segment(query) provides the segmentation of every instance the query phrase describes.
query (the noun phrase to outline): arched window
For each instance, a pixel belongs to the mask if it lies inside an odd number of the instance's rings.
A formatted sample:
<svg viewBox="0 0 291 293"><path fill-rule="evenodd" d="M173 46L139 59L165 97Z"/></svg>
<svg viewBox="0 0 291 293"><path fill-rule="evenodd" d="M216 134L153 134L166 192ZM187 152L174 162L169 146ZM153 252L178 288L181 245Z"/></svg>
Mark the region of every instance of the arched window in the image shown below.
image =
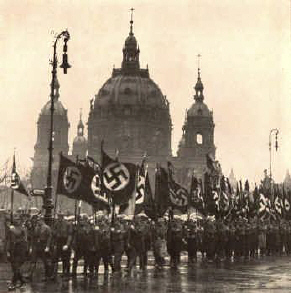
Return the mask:
<svg viewBox="0 0 291 293"><path fill-rule="evenodd" d="M203 137L201 133L197 133L196 136L196 143L200 145L204 144L203 143Z"/></svg>
<svg viewBox="0 0 291 293"><path fill-rule="evenodd" d="M203 112L202 109L198 109L198 115L202 116Z"/></svg>

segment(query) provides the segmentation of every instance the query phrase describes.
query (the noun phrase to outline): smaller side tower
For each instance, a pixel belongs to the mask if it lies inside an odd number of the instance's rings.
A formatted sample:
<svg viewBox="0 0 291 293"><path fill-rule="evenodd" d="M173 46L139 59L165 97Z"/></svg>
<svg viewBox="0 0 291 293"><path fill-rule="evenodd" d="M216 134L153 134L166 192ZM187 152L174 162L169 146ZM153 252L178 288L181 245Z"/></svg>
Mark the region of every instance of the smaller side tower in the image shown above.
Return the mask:
<svg viewBox="0 0 291 293"><path fill-rule="evenodd" d="M215 158L214 131L215 125L213 119L213 112L209 110L207 106L204 102L204 87L201 78L200 68L198 68L198 78L195 87L194 86L195 92L194 98L195 102L186 113L185 121L182 129L183 133L182 138L179 144L177 155L177 159L179 164L182 169L194 170L197 177L201 177L206 168L206 155L209 154L214 160Z"/></svg>
<svg viewBox="0 0 291 293"><path fill-rule="evenodd" d="M83 159L86 157L87 153L87 140L84 135L84 125L82 119L82 113L80 109L80 119L77 128L77 136L74 138L73 143L72 154L73 158L79 157L77 158Z"/></svg>
<svg viewBox="0 0 291 293"><path fill-rule="evenodd" d="M46 185L46 181L48 169L48 151L50 127L51 111L51 99L44 106L41 111L37 123L37 140L34 149L33 166L31 176L31 180L33 188L38 188L43 189ZM57 174L59 158L59 154L61 151L64 155L68 155L69 148L68 139L68 133L70 125L68 119L67 111L59 99L59 92L60 86L57 78L56 77L54 88L55 89L54 96L54 122L53 137L54 141L53 150L53 182L55 185Z"/></svg>

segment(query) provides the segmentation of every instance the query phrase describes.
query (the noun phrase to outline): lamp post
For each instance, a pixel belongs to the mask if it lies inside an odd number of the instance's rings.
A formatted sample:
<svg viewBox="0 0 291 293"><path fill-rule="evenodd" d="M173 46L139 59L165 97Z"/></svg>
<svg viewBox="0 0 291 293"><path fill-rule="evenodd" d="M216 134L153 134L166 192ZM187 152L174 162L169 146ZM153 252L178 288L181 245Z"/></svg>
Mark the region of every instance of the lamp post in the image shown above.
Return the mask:
<svg viewBox="0 0 291 293"><path fill-rule="evenodd" d="M275 129L271 129L269 135L269 157L270 161L269 170L270 181L271 197L273 197L273 191L272 168L272 138L274 133L275 135L275 149L277 152L278 148L278 137L279 131L276 127Z"/></svg>
<svg viewBox="0 0 291 293"><path fill-rule="evenodd" d="M56 51L58 40L62 38L64 39L63 54L63 59L60 68L63 68L64 74L67 74L67 69L71 67L68 63L67 50L67 43L70 38L70 33L66 29L56 36L53 47L53 59L51 63L52 65L52 77L50 97L51 104L50 111L50 120L49 143L48 150L49 156L48 165L47 180L47 184L45 188L44 200L43 204L43 208L45 211L44 220L49 226L52 222L52 209L54 208L52 196L52 174L53 152L53 147L54 125L53 121L54 107L55 87L55 83L57 71L57 55Z"/></svg>

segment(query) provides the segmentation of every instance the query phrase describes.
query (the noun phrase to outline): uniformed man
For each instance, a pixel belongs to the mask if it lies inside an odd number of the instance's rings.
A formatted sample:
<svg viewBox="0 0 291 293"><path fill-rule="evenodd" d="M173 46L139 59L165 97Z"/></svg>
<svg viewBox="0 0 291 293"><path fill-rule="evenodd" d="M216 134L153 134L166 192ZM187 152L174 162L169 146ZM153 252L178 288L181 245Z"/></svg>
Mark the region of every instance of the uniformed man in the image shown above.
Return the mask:
<svg viewBox="0 0 291 293"><path fill-rule="evenodd" d="M62 277L69 276L70 272L71 245L72 243L72 226L64 217L64 213L58 213L58 217L55 222L53 226L53 241L54 245L53 252L53 273L55 277L57 276L58 264L59 259L61 258L62 264Z"/></svg>
<svg viewBox="0 0 291 293"><path fill-rule="evenodd" d="M94 229L98 234L98 247L95 260L96 272L98 274L99 267L101 259L103 260L104 270L106 275L109 271L109 264L111 267L113 271L113 266L111 252L111 240L110 236L111 232L110 227L110 222L108 216L106 215L101 211L99 211L96 216L96 223Z"/></svg>
<svg viewBox="0 0 291 293"><path fill-rule="evenodd" d="M121 259L128 245L128 229L126 229L126 226L124 220L125 215L117 215L113 223L112 222L111 233L112 252L113 254L113 262L114 272L119 273L121 272Z"/></svg>
<svg viewBox="0 0 291 293"><path fill-rule="evenodd" d="M215 219L213 217L209 217L205 222L204 229L204 235L203 235L205 247L206 257L208 261L213 261L215 257L216 247L215 239L216 231Z"/></svg>
<svg viewBox="0 0 291 293"><path fill-rule="evenodd" d="M167 221L163 218L158 218L157 221L152 223L152 238L153 252L155 260L155 264L158 269L162 269L165 263L166 249L167 226Z"/></svg>
<svg viewBox="0 0 291 293"><path fill-rule="evenodd" d="M184 223L181 217L177 215L174 215L173 219L170 220L168 225L167 238L167 250L170 256L170 264L171 268L177 268L178 265L180 260L180 254L183 249L184 244L183 241L183 227Z"/></svg>
<svg viewBox="0 0 291 293"><path fill-rule="evenodd" d="M91 228L89 223L88 218L85 214L83 217L79 217L79 218L74 228L73 239L72 246L74 251L74 255L72 271L72 276L76 278L77 272L78 261L82 258L84 258L84 262L83 273L86 277L89 265L88 242L89 242L90 232Z"/></svg>
<svg viewBox="0 0 291 293"><path fill-rule="evenodd" d="M215 246L216 253L216 257L219 261L223 259L225 255L224 256L225 249L227 242L227 234L225 225L223 221L223 219L217 219L216 222L216 229L215 238L216 248Z"/></svg>
<svg viewBox="0 0 291 293"><path fill-rule="evenodd" d="M145 214L141 214L135 216L129 230L129 246L128 250L129 250L128 254L129 258L129 271L130 271L135 263L137 258L139 258L139 266L142 271L146 268L146 262L145 264L147 250L146 249L147 222L149 220Z"/></svg>
<svg viewBox="0 0 291 293"><path fill-rule="evenodd" d="M235 225L233 221L228 221L226 224L227 241L226 246L225 252L227 260L231 260L232 257L235 249L235 229L236 231Z"/></svg>
<svg viewBox="0 0 291 293"><path fill-rule="evenodd" d="M19 287L24 286L25 282L21 273L21 267L24 263L26 259L27 249L27 233L25 228L22 224L19 215L15 215L13 220L13 224L10 225L8 233L7 252L7 256L10 260L13 273L12 281L8 289L13 290L17 287L17 282L20 282Z"/></svg>
<svg viewBox="0 0 291 293"><path fill-rule="evenodd" d="M197 261L197 251L198 247L197 230L197 219L195 218L195 214L191 214L189 218L185 223L184 230L184 236L187 243L188 261L189 264L191 264Z"/></svg>
<svg viewBox="0 0 291 293"><path fill-rule="evenodd" d="M258 222L256 217L254 217L250 219L250 224L249 237L250 245L249 243L249 247L250 253L249 251L250 258L255 258L257 252L258 244L258 227L257 222Z"/></svg>
<svg viewBox="0 0 291 293"><path fill-rule="evenodd" d="M32 221L36 221L35 226L34 233L33 231L32 250L32 262L34 266L31 271L31 279L35 268L37 260L40 258L42 260L44 267L45 272L45 276L43 280L45 281L49 280L52 276L51 247L52 233L51 228L47 225L45 223L43 217L39 216L36 216Z"/></svg>
<svg viewBox="0 0 291 293"><path fill-rule="evenodd" d="M266 254L266 242L267 224L263 219L259 219L258 228L258 246L260 253L260 257L265 256Z"/></svg>

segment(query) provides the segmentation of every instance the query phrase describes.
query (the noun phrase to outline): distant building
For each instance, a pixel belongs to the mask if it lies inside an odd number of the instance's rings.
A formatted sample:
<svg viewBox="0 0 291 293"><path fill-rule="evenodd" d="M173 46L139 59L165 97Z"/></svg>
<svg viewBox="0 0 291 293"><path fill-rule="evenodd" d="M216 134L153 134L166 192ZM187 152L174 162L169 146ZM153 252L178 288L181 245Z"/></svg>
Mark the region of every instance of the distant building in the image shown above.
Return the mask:
<svg viewBox="0 0 291 293"><path fill-rule="evenodd" d="M288 190L291 190L291 177L288 169L286 172L286 175L283 183L285 188Z"/></svg>
<svg viewBox="0 0 291 293"><path fill-rule="evenodd" d="M238 183L235 177L233 169L232 168L228 178L231 186L233 189L234 190L238 189L237 188L237 183Z"/></svg>
<svg viewBox="0 0 291 293"><path fill-rule="evenodd" d="M77 128L77 135L74 139L73 141L72 156L74 158L84 159L86 157L88 148L87 140L85 136L84 135L84 126L81 113L80 114L80 119Z"/></svg>

